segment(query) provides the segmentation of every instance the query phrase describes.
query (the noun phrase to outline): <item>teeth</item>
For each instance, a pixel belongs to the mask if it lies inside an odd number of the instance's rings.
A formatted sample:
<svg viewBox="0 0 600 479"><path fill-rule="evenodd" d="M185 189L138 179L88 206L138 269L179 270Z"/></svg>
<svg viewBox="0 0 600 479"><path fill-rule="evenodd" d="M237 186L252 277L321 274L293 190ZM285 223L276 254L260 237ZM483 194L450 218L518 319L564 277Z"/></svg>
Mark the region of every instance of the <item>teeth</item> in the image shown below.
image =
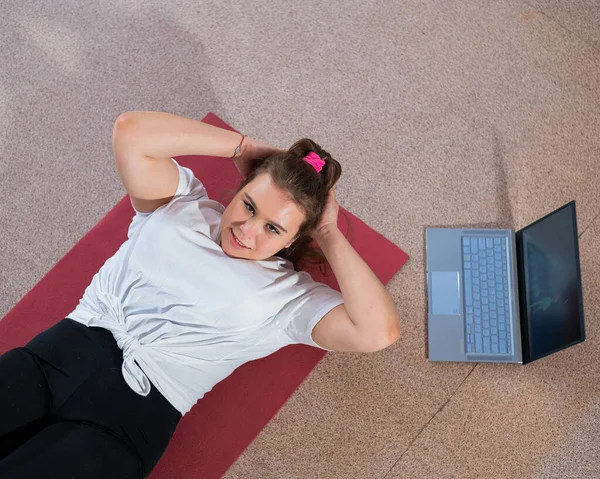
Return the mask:
<svg viewBox="0 0 600 479"><path fill-rule="evenodd" d="M245 245L244 245L239 241L235 235L233 235L236 242L241 246L245 248Z"/></svg>

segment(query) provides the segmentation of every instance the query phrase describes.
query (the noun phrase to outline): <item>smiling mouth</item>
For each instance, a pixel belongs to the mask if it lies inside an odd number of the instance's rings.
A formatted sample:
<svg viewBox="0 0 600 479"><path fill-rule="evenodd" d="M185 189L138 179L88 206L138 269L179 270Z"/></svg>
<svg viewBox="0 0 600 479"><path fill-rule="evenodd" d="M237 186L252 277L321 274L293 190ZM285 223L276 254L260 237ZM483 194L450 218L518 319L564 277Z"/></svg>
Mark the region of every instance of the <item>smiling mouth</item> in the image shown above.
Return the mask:
<svg viewBox="0 0 600 479"><path fill-rule="evenodd" d="M241 247L247 249L251 249L245 245L240 241L238 239L232 229L231 232L235 242Z"/></svg>

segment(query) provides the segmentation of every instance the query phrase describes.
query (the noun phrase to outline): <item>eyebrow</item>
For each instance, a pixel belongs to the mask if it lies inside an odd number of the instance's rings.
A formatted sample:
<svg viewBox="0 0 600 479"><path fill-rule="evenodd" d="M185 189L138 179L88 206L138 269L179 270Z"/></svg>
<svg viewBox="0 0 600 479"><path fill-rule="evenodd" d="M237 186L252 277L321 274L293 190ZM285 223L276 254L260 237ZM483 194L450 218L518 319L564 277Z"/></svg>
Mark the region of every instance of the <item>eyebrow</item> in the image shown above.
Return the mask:
<svg viewBox="0 0 600 479"><path fill-rule="evenodd" d="M253 208L254 208L256 212L258 209L253 199L246 193L244 193L244 195L251 204ZM269 223L283 231L283 232L288 233L288 231L280 225L272 221L269 221Z"/></svg>

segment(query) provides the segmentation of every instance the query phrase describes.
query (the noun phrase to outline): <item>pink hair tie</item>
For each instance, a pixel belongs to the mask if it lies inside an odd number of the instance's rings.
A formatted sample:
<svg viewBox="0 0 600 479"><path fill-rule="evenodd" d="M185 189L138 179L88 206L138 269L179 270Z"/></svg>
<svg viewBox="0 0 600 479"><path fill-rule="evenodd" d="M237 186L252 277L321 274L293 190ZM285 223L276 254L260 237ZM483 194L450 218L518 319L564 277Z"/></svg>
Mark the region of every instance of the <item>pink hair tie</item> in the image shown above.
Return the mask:
<svg viewBox="0 0 600 479"><path fill-rule="evenodd" d="M303 160L314 168L317 173L321 173L320 172L325 164L325 161L320 158L319 155L314 152L309 152L303 159Z"/></svg>

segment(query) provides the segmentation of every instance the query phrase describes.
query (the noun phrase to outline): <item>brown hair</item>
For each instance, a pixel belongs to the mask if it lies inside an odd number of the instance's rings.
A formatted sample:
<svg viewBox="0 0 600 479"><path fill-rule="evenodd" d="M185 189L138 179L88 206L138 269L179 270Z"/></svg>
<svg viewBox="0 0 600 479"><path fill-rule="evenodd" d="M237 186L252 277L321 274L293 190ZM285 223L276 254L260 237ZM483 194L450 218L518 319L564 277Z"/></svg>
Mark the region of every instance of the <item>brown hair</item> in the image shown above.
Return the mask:
<svg viewBox="0 0 600 479"><path fill-rule="evenodd" d="M268 173L276 185L283 190L288 192L295 203L299 205L305 214L305 218L293 243L287 248L280 251L276 255L289 260L297 270L309 263L323 266L326 261L324 256L314 245L309 232L315 228L323 212L329 190L333 187L340 177L342 172L341 165L316 143L310 139L304 138L293 144L288 150L260 160L253 160L250 172L238 188L238 192L261 174ZM326 163L319 173L303 159L309 152L315 152Z"/></svg>

